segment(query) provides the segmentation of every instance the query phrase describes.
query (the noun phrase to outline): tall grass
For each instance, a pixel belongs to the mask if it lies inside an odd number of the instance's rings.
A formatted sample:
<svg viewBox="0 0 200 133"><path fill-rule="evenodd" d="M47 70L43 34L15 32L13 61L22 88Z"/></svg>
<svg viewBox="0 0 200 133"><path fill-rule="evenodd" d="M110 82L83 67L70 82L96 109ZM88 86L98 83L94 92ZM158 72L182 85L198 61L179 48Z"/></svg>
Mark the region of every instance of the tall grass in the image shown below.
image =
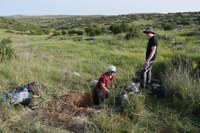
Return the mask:
<svg viewBox="0 0 200 133"><path fill-rule="evenodd" d="M192 125L190 121L183 114L197 114L199 117L199 94L199 79L195 79L191 74L191 69L178 65L174 67L168 64L177 52L183 53L191 49L187 46L187 50L174 50L170 43L166 41L160 41L157 61L153 68L160 79L163 75L159 73L165 74L163 81L167 92L167 96L172 99L169 104L165 103L170 99L163 99L163 104L160 100L143 93L140 95L130 95L129 103L124 104L123 114L113 107L116 95L123 92L126 86L131 82L133 77L138 77L136 73L144 61L146 43L146 39L140 38L136 38L133 40L123 40L124 35L112 36L99 36L94 38L96 39L91 41L81 40L73 40L68 37L64 40L57 37L48 39L48 36L28 36L11 34L5 33L0 29L1 34L0 38L11 35L12 45L16 53L16 58L0 63L0 88L1 92L6 91L12 91L15 87L23 85L33 81L39 82L45 86L45 97L41 100L46 101L55 96L66 94L69 89L80 91L87 91L91 89L89 83L92 79L97 79L107 70L109 65L115 65L117 69L115 81L115 87L111 89L111 97L106 101L104 110L94 115L91 119L94 125L88 132L116 132L141 133L150 132L154 133L167 132L196 132L199 128ZM28 121L25 123L11 123L7 126L3 125L0 126L3 132L11 132L15 131L22 132L61 132L59 129L47 124L43 125L40 119L41 116L36 116L39 118L32 121ZM4 109L0 111L5 117L5 121L15 116L19 111L26 112L26 108L21 110L20 108L5 108L1 106ZM198 57L199 58L198 50L191 55L196 59L192 66L196 69L199 67ZM198 48L194 43L193 49ZM74 75L75 72L80 74L80 76ZM15 126L11 129L8 127L12 125ZM181 115L175 111L180 110ZM42 111L39 108L37 111ZM36 98L35 100L42 99Z"/></svg>
<svg viewBox="0 0 200 133"><path fill-rule="evenodd" d="M196 115L200 116L200 98L199 100L200 92L200 87L199 89L200 84L199 79L196 79L192 71L193 71L191 65L187 63L185 64L180 63L178 66L172 66L167 70L163 80L166 88L166 95L172 99L172 103L176 109L178 109L181 113L185 114Z"/></svg>
<svg viewBox="0 0 200 133"><path fill-rule="evenodd" d="M92 128L96 130L89 130L96 133L105 133L122 132L135 133L135 132L139 133L143 133L144 132L144 128L143 128L137 124L136 124L132 121L125 115L115 114L117 113L113 110L108 109L99 114L95 114L94 117L94 122L96 126L93 126L96 128Z"/></svg>

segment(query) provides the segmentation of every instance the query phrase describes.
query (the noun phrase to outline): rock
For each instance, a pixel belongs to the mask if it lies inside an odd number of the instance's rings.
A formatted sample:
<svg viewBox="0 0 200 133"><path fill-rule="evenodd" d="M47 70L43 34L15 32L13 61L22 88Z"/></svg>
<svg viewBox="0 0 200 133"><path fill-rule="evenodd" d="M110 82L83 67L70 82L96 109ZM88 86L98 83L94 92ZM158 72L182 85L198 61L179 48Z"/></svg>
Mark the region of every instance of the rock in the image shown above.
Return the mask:
<svg viewBox="0 0 200 133"><path fill-rule="evenodd" d="M126 90L129 92L136 92L136 93L140 92L140 88L139 90L140 86L140 83L137 83L133 82L128 86L127 86Z"/></svg>
<svg viewBox="0 0 200 133"><path fill-rule="evenodd" d="M78 73L76 72L72 73L76 76L80 76L78 77L82 76Z"/></svg>
<svg viewBox="0 0 200 133"><path fill-rule="evenodd" d="M91 80L89 84L91 85L95 85L94 86L98 83L98 80Z"/></svg>

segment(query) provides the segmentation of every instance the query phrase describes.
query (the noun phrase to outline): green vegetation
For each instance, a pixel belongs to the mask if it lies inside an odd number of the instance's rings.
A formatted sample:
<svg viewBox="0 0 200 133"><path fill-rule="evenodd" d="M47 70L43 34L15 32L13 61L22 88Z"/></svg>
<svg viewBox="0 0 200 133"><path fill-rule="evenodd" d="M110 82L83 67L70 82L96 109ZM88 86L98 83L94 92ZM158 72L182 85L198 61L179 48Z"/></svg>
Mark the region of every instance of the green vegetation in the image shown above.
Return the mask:
<svg viewBox="0 0 200 133"><path fill-rule="evenodd" d="M1 62L5 61L6 60L10 60L10 59L14 58L15 55L14 50L9 44L13 42L8 38L9 39L3 39L0 43L0 58Z"/></svg>
<svg viewBox="0 0 200 133"><path fill-rule="evenodd" d="M7 32L13 33L12 32L16 31L17 34L35 35L50 34L50 28L49 28L46 26L41 26L37 24L28 24L16 21L12 19L11 20L3 18L4 17L0 17L0 28L3 29L7 29Z"/></svg>
<svg viewBox="0 0 200 133"><path fill-rule="evenodd" d="M115 88L111 89L111 96L106 102L103 111L92 114L89 119L91 126L86 126L85 132L94 132L98 133L102 132L153 133L177 133L181 132L196 133L200 132L200 102L199 98L200 94L200 37L200 26L199 24L200 12L187 13L151 14L135 14L115 16L53 16L23 17L24 16L0 18L0 54L1 58L0 69L0 93L11 91L18 86L26 84L35 81L45 85L45 95L34 99L31 112L28 107L15 106L17 107L8 107L1 100L0 113L0 132L57 132L66 132L71 129L65 127L56 117L50 122L43 116L42 112L48 112L47 108L41 107L42 103L48 102L55 97L61 96L66 94L71 90L79 92L89 91L94 88L89 84L92 79L98 79L101 74L106 71L109 65L115 65L117 68L115 83ZM157 60L153 68L153 77L161 80L166 90L166 97L161 99L150 95L144 90L142 94L131 94L129 103L125 103L123 111L114 108L115 96L123 91L126 85L139 76L140 68L144 60L147 40L142 32L143 29L149 26L153 27L156 31L159 43ZM80 76L73 74L78 72ZM24 115L28 112L31 115Z"/></svg>

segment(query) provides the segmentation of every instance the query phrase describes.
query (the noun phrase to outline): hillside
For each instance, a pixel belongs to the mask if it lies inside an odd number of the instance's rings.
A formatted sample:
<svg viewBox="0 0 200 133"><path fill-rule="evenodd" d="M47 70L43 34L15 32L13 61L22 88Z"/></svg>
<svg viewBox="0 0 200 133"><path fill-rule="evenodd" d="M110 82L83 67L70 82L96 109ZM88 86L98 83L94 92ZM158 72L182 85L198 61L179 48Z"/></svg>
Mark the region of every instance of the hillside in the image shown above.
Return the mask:
<svg viewBox="0 0 200 133"><path fill-rule="evenodd" d="M162 14L158 13L144 14L133 14L114 16L67 16L63 15L57 16L17 16L6 17L9 18L14 19L23 22L33 24L40 24L45 26L49 26L58 29L62 29L85 28L91 25L92 24L100 24L98 25L106 26L111 25L115 23L120 23L124 22L129 24L134 23L140 20L147 21L153 21L154 26L159 25L156 27L159 27L161 23L162 24L167 22L179 25L199 25L200 21L200 12L187 12L183 13L174 13Z"/></svg>
<svg viewBox="0 0 200 133"><path fill-rule="evenodd" d="M37 83L39 91L34 94L32 104L28 106L16 105L8 105L2 98L0 101L0 132L10 133L14 132L27 133L44 133L57 133L72 132L81 133L85 132L100 133L119 133L123 132L128 133L181 133L185 132L192 133L199 133L200 131L200 67L200 12L187 12L181 13L160 14L158 13L148 14L132 14L115 16L15 16L0 18L0 93L11 92L15 89L33 82ZM126 88L134 82L138 82L142 65L145 57L147 38L141 31L148 26L154 27L159 44L157 58L153 68L153 78L159 80L164 88L165 96L160 98L156 93L151 93L148 88L140 89L140 93L128 93L129 98L129 102L125 102L119 107L115 97L127 91ZM96 80L107 70L110 65L114 65L117 69L114 86L111 90L110 95L101 109L93 105L93 100L90 92L94 89L95 85L92 81Z"/></svg>

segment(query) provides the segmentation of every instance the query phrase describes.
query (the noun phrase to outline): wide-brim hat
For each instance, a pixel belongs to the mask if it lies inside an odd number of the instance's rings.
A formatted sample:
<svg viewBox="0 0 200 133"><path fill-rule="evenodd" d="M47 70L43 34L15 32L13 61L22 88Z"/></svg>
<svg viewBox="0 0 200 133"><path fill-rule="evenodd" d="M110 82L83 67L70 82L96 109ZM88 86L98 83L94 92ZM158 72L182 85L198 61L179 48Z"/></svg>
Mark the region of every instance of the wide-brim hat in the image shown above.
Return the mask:
<svg viewBox="0 0 200 133"><path fill-rule="evenodd" d="M155 34L155 30L154 32L153 28L150 27L146 29L142 32L145 33L151 33Z"/></svg>

